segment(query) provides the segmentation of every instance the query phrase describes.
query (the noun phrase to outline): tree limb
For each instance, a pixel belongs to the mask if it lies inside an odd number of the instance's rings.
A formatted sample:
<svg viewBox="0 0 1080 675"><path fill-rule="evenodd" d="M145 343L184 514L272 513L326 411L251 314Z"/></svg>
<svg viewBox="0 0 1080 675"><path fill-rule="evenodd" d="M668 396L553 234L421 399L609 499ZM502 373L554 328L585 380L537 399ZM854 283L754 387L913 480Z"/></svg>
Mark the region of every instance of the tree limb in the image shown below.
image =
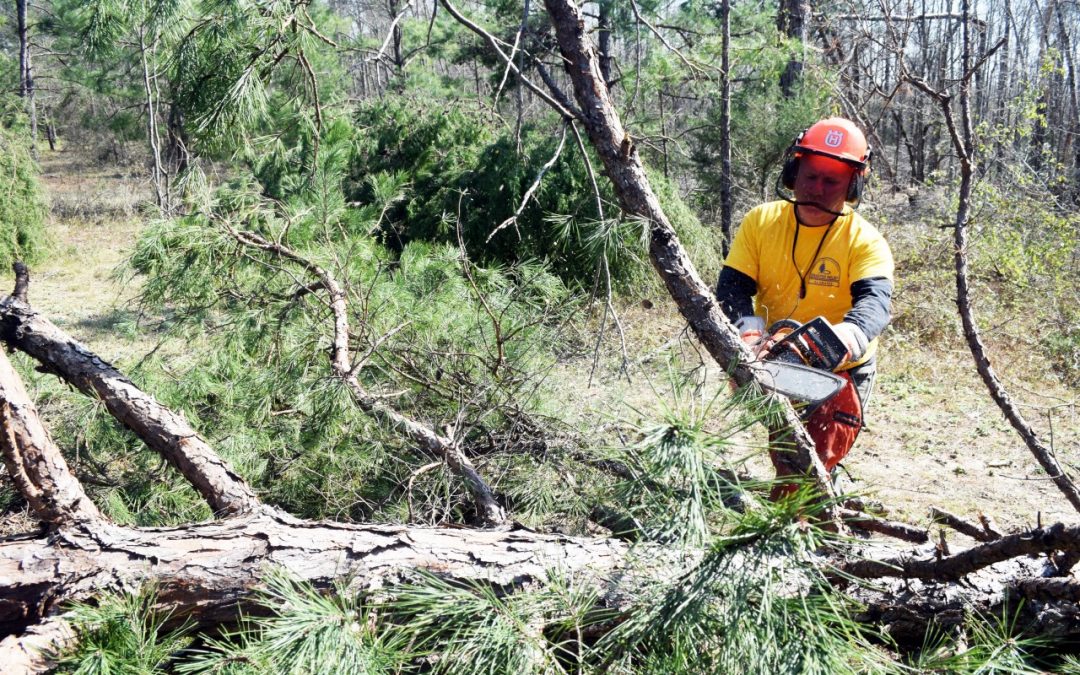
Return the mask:
<svg viewBox="0 0 1080 675"><path fill-rule="evenodd" d="M979 374L991 397L1043 469L1074 508L1080 512L1080 491L1058 461L1051 449L1042 443L1035 431L1020 412L991 365L972 308L972 299L968 279L968 228L976 169L974 133L969 100L969 85L975 69L971 68L970 40L966 20L963 24L963 78L958 84L960 119L956 119L951 106L953 96L947 92L936 90L924 80L910 74L902 57L900 63L903 78L925 93L940 109L960 165L960 183L957 208L954 224L954 261L957 296L956 300L965 338ZM968 16L969 6L965 1L963 7L964 15Z"/></svg>
<svg viewBox="0 0 1080 675"><path fill-rule="evenodd" d="M846 574L861 578L899 577L904 578L943 581L955 581L967 574L1002 561L1020 556L1059 551L1080 551L1080 525L1067 526L1061 522L1053 525L1006 536L994 541L940 559L920 560L905 556L884 560L856 560L841 565L839 569Z"/></svg>
<svg viewBox="0 0 1080 675"><path fill-rule="evenodd" d="M929 539L928 532L924 529L903 522L886 520L855 510L841 508L837 510L837 515L847 523L867 531L881 534L913 543L926 543Z"/></svg>
<svg viewBox="0 0 1080 675"><path fill-rule="evenodd" d="M960 517L936 507L930 507L930 515L933 522L946 525L978 541L985 542L993 541L1002 537L1001 533L995 530L988 520L984 520L981 526L975 524Z"/></svg>
<svg viewBox="0 0 1080 675"><path fill-rule="evenodd" d="M9 346L19 349L40 362L48 371L57 375L89 397L102 401L109 413L179 471L204 498L217 515L232 515L252 510L260 504L257 496L241 477L235 473L181 416L167 409L139 388L115 368L19 300L11 296L0 302L0 336Z"/></svg>
<svg viewBox="0 0 1080 675"><path fill-rule="evenodd" d="M484 480L454 441L437 433L433 429L401 414L372 395L364 388L352 363L348 344L349 330L346 292L330 272L281 244L269 241L256 233L236 230L226 223L221 224L240 244L295 263L319 280L319 286L327 292L334 323L331 362L331 367L335 374L347 387L357 405L367 413L390 423L432 455L439 457L462 479L476 506L480 521L490 525L504 524L507 519L507 515Z"/></svg>
<svg viewBox="0 0 1080 675"><path fill-rule="evenodd" d="M522 83L554 109L565 119L574 119L574 113L562 106L558 101L524 75L514 63L512 58L504 53L493 35L463 15L447 0L441 0L441 3L457 21L484 39L514 73Z"/></svg>

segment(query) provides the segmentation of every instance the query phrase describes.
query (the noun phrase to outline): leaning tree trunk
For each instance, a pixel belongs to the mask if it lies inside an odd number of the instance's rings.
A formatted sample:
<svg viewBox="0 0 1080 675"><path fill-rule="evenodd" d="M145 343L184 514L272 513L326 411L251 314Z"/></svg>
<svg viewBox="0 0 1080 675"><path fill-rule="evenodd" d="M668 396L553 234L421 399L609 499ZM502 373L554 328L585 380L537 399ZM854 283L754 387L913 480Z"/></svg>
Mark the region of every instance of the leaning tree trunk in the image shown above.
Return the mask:
<svg viewBox="0 0 1080 675"><path fill-rule="evenodd" d="M593 147L601 159L624 212L647 222L650 230L649 254L651 262L680 311L711 355L739 384L760 387L765 384L761 371L753 366L750 354L739 338L737 331L723 315L709 287L702 282L651 187L633 139L624 129L604 80L598 59L587 35L585 19L578 7L568 0L545 0L580 110L579 114ZM834 495L828 475L814 449L814 445L789 400L773 395L773 400L780 417L769 424L778 436L789 439L795 450L790 456L791 474L811 474L824 494Z"/></svg>
<svg viewBox="0 0 1080 675"><path fill-rule="evenodd" d="M47 372L62 374L63 379L91 398L101 401L109 413L135 434L179 471L207 502L215 514L222 516L244 513L259 505L255 493L217 454L183 417L170 411L138 387L115 368L92 353L84 346L33 310L23 301L10 297L0 303L0 336L8 346L19 349L39 361Z"/></svg>

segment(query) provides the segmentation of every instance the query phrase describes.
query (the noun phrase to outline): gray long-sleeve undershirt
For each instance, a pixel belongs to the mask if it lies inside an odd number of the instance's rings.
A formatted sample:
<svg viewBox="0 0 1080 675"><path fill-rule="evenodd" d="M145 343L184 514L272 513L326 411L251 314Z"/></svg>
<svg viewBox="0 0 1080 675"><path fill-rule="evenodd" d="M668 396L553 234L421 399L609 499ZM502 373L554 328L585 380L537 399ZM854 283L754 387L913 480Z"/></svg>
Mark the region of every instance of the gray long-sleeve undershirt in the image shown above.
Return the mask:
<svg viewBox="0 0 1080 675"><path fill-rule="evenodd" d="M851 284L852 306L843 320L858 326L864 333L869 341L880 335L891 319L891 297L893 286L890 280L883 277L872 277L856 281ZM735 269L725 266L720 273L716 291L716 295L722 310L730 321L734 321L743 316L749 316L754 314L752 297L757 293L757 285L754 279Z"/></svg>

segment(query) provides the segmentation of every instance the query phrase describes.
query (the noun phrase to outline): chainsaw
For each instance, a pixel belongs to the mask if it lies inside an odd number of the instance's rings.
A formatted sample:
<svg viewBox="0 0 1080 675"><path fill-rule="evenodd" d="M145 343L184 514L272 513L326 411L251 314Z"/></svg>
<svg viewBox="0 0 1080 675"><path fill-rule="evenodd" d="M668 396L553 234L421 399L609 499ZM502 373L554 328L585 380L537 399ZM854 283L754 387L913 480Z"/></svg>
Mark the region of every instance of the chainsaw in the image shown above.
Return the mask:
<svg viewBox="0 0 1080 675"><path fill-rule="evenodd" d="M775 341L756 365L764 372L763 385L773 391L794 400L806 403L811 409L835 396L846 385L846 380L833 372L848 356L847 348L830 323L822 316L802 324L788 319L776 322L769 329L769 333Z"/></svg>

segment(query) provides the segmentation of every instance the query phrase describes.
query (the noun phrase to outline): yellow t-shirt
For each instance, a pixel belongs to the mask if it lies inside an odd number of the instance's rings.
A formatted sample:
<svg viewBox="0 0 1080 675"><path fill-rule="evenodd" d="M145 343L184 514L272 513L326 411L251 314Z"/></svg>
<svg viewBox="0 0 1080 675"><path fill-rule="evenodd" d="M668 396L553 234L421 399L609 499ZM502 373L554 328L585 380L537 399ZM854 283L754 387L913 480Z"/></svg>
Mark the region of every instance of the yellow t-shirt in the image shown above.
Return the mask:
<svg viewBox="0 0 1080 675"><path fill-rule="evenodd" d="M801 323L822 315L832 324L840 323L852 307L851 284L862 279L881 277L893 281L894 264L890 249L881 234L856 212L850 211L837 218L831 226L810 227L797 225L792 204L783 200L761 204L746 214L737 232L725 264L756 280L755 313L769 325L781 319L792 319ZM876 353L877 341L875 337L859 361L845 367L853 367L866 361ZM805 279L806 297L800 298L801 279ZM799 231L793 260L792 250L797 226Z"/></svg>

